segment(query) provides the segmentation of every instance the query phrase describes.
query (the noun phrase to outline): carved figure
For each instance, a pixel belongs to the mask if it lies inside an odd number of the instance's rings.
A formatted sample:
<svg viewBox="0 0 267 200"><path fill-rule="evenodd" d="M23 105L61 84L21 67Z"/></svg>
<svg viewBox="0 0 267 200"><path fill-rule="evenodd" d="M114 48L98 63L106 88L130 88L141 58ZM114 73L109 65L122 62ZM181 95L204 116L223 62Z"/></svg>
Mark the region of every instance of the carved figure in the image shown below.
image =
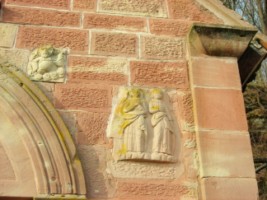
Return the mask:
<svg viewBox="0 0 267 200"><path fill-rule="evenodd" d="M27 69L27 72L31 79L37 81L43 81L58 82L63 81L64 75L64 67L66 55L66 50L57 49L50 45L46 45L36 49L33 51L30 57L29 62Z"/></svg>
<svg viewBox="0 0 267 200"><path fill-rule="evenodd" d="M171 109L169 100L165 94L161 89L147 89L145 88L141 89L134 87L121 87L118 93L118 98L113 102L118 102L112 115L112 119L108 127L107 135L112 138L113 145L112 148L112 153L114 160L133 160L137 161L144 160L148 161L149 160L163 162L177 162L177 154L175 146L178 134L178 124L172 121Z"/></svg>
<svg viewBox="0 0 267 200"><path fill-rule="evenodd" d="M172 144L174 140L174 133L173 128L170 121L171 117L170 117L163 101L163 95L161 90L159 89L154 89L152 90L151 91L151 99L149 103L149 111L152 115L151 119L151 123L154 131L152 150L153 153L162 153L170 155L172 155L172 151L173 146Z"/></svg>
<svg viewBox="0 0 267 200"><path fill-rule="evenodd" d="M120 102L117 108L116 113L120 115L122 119L122 122L119 129L119 134L123 134L123 148L128 152L143 152L145 151L146 135L147 130L146 129L145 122L145 118L146 112L143 101L141 97L142 90L134 88L128 91L127 97Z"/></svg>

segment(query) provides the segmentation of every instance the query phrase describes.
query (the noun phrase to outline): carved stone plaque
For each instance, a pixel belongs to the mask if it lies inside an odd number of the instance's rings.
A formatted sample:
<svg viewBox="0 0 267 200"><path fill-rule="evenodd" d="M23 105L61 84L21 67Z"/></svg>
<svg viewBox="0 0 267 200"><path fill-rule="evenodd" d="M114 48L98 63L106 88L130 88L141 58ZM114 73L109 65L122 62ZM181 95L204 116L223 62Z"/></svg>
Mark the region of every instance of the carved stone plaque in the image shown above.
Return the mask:
<svg viewBox="0 0 267 200"><path fill-rule="evenodd" d="M168 95L161 89L154 88L152 89L142 89L134 87L122 87L119 92L118 97L108 130L108 136L113 138L113 156L115 160L149 160L165 162L176 162L175 149L176 144L178 127L175 118L171 109L171 106Z"/></svg>
<svg viewBox="0 0 267 200"><path fill-rule="evenodd" d="M30 57L29 59L29 63L27 67L27 74L29 75L30 79L35 81L54 82L64 82L65 70L64 68L66 60L66 52L68 52L64 49L59 49L54 47L50 45L46 45L36 49L32 52Z"/></svg>

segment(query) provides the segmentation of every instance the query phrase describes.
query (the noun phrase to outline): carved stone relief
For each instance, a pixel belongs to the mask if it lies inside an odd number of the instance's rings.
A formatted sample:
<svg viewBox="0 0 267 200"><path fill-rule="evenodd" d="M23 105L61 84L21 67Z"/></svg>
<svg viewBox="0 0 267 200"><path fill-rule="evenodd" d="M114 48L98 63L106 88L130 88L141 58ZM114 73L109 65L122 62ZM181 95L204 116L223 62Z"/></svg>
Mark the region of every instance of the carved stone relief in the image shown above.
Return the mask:
<svg viewBox="0 0 267 200"><path fill-rule="evenodd" d="M124 87L120 89L111 122L108 129L108 136L113 138L113 156L115 160L149 160L167 162L176 162L175 149L178 127L175 122L173 115L171 111L171 106L167 95L163 90L154 88L155 89L142 89L134 87L130 87L126 88Z"/></svg>
<svg viewBox="0 0 267 200"><path fill-rule="evenodd" d="M66 53L67 53L66 49L62 49L54 48L54 47L50 45L46 45L36 49L32 52L29 59L29 63L27 67L27 74L29 75L30 79L35 81L56 82L64 82L65 70L64 68L66 60Z"/></svg>

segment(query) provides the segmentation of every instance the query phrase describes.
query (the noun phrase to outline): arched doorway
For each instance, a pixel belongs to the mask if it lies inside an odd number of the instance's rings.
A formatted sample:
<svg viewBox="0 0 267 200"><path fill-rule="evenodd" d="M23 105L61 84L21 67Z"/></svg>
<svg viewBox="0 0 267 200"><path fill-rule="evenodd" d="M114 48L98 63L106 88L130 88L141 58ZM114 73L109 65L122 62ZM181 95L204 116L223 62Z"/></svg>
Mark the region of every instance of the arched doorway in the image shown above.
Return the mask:
<svg viewBox="0 0 267 200"><path fill-rule="evenodd" d="M71 195L73 199L82 197L86 194L83 173L79 159L76 153L76 149L71 137L67 129L59 115L47 98L36 86L15 67L3 63L0 67L0 154L1 158L0 167L0 194L5 200L8 197L32 197L36 198L44 196L49 200L49 195Z"/></svg>

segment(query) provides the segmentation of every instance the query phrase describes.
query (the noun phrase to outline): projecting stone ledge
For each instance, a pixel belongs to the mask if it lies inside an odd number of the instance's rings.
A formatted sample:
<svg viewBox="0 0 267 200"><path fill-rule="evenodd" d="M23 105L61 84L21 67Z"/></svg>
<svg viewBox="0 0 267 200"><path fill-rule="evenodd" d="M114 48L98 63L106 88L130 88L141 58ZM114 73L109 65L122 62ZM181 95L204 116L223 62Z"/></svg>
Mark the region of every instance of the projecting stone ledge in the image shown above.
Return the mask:
<svg viewBox="0 0 267 200"><path fill-rule="evenodd" d="M198 23L193 25L189 34L188 41L190 45L190 49L189 50L192 56L196 56L205 54L211 56L219 56L240 57L244 52L252 39L257 32L257 30L253 28L235 27L231 26L219 25L212 25L200 24Z"/></svg>

